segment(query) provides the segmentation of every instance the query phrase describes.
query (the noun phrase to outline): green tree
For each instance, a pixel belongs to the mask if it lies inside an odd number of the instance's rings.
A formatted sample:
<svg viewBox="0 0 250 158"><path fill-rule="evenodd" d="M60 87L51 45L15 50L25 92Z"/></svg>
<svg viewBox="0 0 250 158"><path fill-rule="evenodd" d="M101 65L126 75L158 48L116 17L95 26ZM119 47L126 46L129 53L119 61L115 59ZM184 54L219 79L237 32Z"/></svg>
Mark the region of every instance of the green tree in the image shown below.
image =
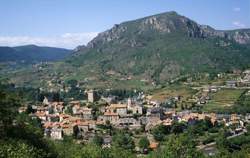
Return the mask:
<svg viewBox="0 0 250 158"><path fill-rule="evenodd" d="M148 149L148 148L150 144L150 143L147 137L142 137L139 141L139 147L144 150L144 149Z"/></svg>
<svg viewBox="0 0 250 158"><path fill-rule="evenodd" d="M187 127L185 123L181 122L180 123L178 122L173 122L171 130L171 132L176 134L181 133L182 133L185 128Z"/></svg>
<svg viewBox="0 0 250 158"><path fill-rule="evenodd" d="M0 136L0 140L3 145L2 151L4 154L4 150L10 148L6 151L11 151L14 153L8 153L14 156L8 155L5 157L20 157L15 155L15 154L31 155L32 157L36 157L28 152L34 152L38 151L45 154L43 157L56 157L57 155L53 148L43 137L43 133L41 129L41 125L40 120L36 119L31 119L26 113L18 114L17 109L20 104L21 100L17 97L15 92L6 92L6 90L0 88L0 124L1 128ZM27 157L25 156L19 156L22 157Z"/></svg>
<svg viewBox="0 0 250 158"><path fill-rule="evenodd" d="M172 135L167 138L169 138L166 142L163 147L152 153L149 157L152 158L192 158L200 158L204 157L202 153L198 152L194 143L192 140L192 138L190 138L186 135L182 134L178 135Z"/></svg>
<svg viewBox="0 0 250 158"><path fill-rule="evenodd" d="M128 150L133 150L135 146L134 142L131 136L128 134L124 132L118 132L115 136L114 134L113 141L113 145L116 147L122 148Z"/></svg>
<svg viewBox="0 0 250 158"><path fill-rule="evenodd" d="M32 146L27 145L26 143L14 140L10 140L6 141L1 141L0 144L0 157L3 158L34 158L34 157L38 158L42 158L46 157L46 153L45 155L44 151L38 149Z"/></svg>
<svg viewBox="0 0 250 158"><path fill-rule="evenodd" d="M101 136L95 135L92 141L95 145L100 146L103 144L103 138Z"/></svg>
<svg viewBox="0 0 250 158"><path fill-rule="evenodd" d="M6 134L6 132L12 125L14 119L17 114L17 109L20 105L20 101L16 95L15 94L7 93L1 90L0 93L0 126L1 126L0 131L0 137L2 134L2 136Z"/></svg>
<svg viewBox="0 0 250 158"><path fill-rule="evenodd" d="M216 140L216 144L218 148L222 150L223 149L228 149L229 145L230 142L229 142L227 138L226 132L224 129L220 131L218 136Z"/></svg>
<svg viewBox="0 0 250 158"><path fill-rule="evenodd" d="M136 158L136 155L130 151L128 150L124 150L123 148L117 147L111 147L111 149L107 150L104 152L102 153L106 153L109 152L109 156L108 158ZM104 157L106 158L108 157Z"/></svg>
<svg viewBox="0 0 250 158"><path fill-rule="evenodd" d="M166 135L170 133L170 128L169 126L159 125L155 127L151 130L152 135L153 135L155 140L159 141L163 141L165 136Z"/></svg>

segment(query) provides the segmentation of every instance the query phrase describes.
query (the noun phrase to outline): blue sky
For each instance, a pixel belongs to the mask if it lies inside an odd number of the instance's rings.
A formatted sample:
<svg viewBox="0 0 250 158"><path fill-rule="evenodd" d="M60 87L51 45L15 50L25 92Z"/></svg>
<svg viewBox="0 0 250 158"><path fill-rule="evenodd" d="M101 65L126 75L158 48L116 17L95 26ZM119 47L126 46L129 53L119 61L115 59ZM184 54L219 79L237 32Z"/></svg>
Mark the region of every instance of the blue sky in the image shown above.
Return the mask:
<svg viewBox="0 0 250 158"><path fill-rule="evenodd" d="M250 28L250 0L0 0L0 45L7 45L11 46L27 44L34 44L69 48L73 48L81 44L85 44L94 37L98 33L110 28L114 25L124 21L131 20L150 15L170 11L175 11L196 21L201 24L206 24L218 29L227 29Z"/></svg>

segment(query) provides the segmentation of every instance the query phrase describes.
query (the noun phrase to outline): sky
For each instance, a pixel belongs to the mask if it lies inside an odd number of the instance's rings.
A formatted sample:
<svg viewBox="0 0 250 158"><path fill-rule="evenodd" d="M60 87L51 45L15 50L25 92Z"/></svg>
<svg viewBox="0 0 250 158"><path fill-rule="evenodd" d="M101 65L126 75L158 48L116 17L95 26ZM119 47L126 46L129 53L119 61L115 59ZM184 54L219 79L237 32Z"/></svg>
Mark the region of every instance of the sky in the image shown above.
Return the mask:
<svg viewBox="0 0 250 158"><path fill-rule="evenodd" d="M223 30L246 28L250 28L250 0L0 0L0 46L13 46L30 44L34 44L42 46L49 46L67 48L72 49L79 45L85 45L99 33L111 28L114 24L118 24L125 21L132 20L151 15L170 11L174 11L191 19L194 20L200 24L210 25L216 29Z"/></svg>

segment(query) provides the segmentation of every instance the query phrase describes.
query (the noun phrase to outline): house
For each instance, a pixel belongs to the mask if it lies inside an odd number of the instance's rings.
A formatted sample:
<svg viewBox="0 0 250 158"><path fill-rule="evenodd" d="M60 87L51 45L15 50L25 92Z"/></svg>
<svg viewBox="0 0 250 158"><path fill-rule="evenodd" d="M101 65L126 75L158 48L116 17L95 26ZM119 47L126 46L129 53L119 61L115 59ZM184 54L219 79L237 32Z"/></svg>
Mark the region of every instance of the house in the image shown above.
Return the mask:
<svg viewBox="0 0 250 158"><path fill-rule="evenodd" d="M116 99L116 97L114 96L111 96L107 97L101 97L102 100L109 104L115 103Z"/></svg>
<svg viewBox="0 0 250 158"><path fill-rule="evenodd" d="M68 135L69 136L73 134L73 125L68 123L62 123L60 126L62 127L63 133L64 135Z"/></svg>
<svg viewBox="0 0 250 158"><path fill-rule="evenodd" d="M250 114L249 113L245 115L245 118L246 122L250 123Z"/></svg>
<svg viewBox="0 0 250 158"><path fill-rule="evenodd" d="M79 104L80 106L80 101L76 100L72 101L70 101L69 104L71 106L75 106L73 105Z"/></svg>
<svg viewBox="0 0 250 158"><path fill-rule="evenodd" d="M59 140L63 139L63 131L61 127L60 128L60 123L58 122L45 122L43 125L44 131L44 135L51 138L55 140Z"/></svg>
<svg viewBox="0 0 250 158"><path fill-rule="evenodd" d="M72 108L72 112L73 114L77 114L80 108L80 104L74 104Z"/></svg>
<svg viewBox="0 0 250 158"><path fill-rule="evenodd" d="M38 106L36 108L36 112L39 113L44 113L49 114L49 108L48 107Z"/></svg>
<svg viewBox="0 0 250 158"><path fill-rule="evenodd" d="M72 111L74 115L75 116L88 120L92 119L93 118L92 113L92 108L82 107L81 107L78 105L74 105L72 109Z"/></svg>
<svg viewBox="0 0 250 158"><path fill-rule="evenodd" d="M141 127L140 121L133 118L129 118L125 117L127 118L119 118L115 124L119 127L123 127L121 128L125 127L128 127L133 129L137 129Z"/></svg>
<svg viewBox="0 0 250 158"><path fill-rule="evenodd" d="M61 122L67 120L68 120L73 116L66 114L60 114L59 117L59 121Z"/></svg>
<svg viewBox="0 0 250 158"><path fill-rule="evenodd" d="M121 116L127 115L127 105L125 104L111 104L108 108L107 106L107 111L114 113L116 113Z"/></svg>
<svg viewBox="0 0 250 158"><path fill-rule="evenodd" d="M34 115L38 118L42 120L43 121L47 121L46 113L44 112L36 112Z"/></svg>
<svg viewBox="0 0 250 158"><path fill-rule="evenodd" d="M165 126L171 126L173 121L174 120L172 120L168 118L164 120L163 119L162 124Z"/></svg>
<svg viewBox="0 0 250 158"><path fill-rule="evenodd" d="M92 108L82 107L80 110L80 111L82 114L82 118L87 120L91 120L93 118L92 113Z"/></svg>
<svg viewBox="0 0 250 158"><path fill-rule="evenodd" d="M105 136L104 135L103 140L102 148L110 148L111 147L112 137L110 136Z"/></svg>
<svg viewBox="0 0 250 158"><path fill-rule="evenodd" d="M131 98L128 98L127 105L127 109L131 111L132 111L133 114L142 114L143 113L142 108L143 107L135 104L134 103Z"/></svg>
<svg viewBox="0 0 250 158"><path fill-rule="evenodd" d="M217 86L211 86L210 88L210 92L216 93L218 90Z"/></svg>
<svg viewBox="0 0 250 158"><path fill-rule="evenodd" d="M211 113L210 116L211 121L214 126L217 121L217 117L215 113Z"/></svg>
<svg viewBox="0 0 250 158"><path fill-rule="evenodd" d="M63 138L63 132L62 128L54 127L53 127L50 132L50 137L55 140L62 140Z"/></svg>
<svg viewBox="0 0 250 158"><path fill-rule="evenodd" d="M143 114L143 110L142 106L136 105L129 108L129 110L131 110L133 114L138 114L142 115Z"/></svg>
<svg viewBox="0 0 250 158"><path fill-rule="evenodd" d="M235 88L237 83L236 81L226 81L226 86L229 88Z"/></svg>
<svg viewBox="0 0 250 158"><path fill-rule="evenodd" d="M53 103L49 104L49 107L52 109L53 113L62 113L64 109L64 105L63 107L64 102L51 102Z"/></svg>
<svg viewBox="0 0 250 158"><path fill-rule="evenodd" d="M171 118L176 115L176 111L172 109L167 109L169 110L165 110L164 114L166 117L167 118Z"/></svg>
<svg viewBox="0 0 250 158"><path fill-rule="evenodd" d="M46 115L46 121L53 122L58 122L60 119L59 115L53 114L50 114Z"/></svg>
<svg viewBox="0 0 250 158"><path fill-rule="evenodd" d="M231 116L230 120L232 124L238 124L240 119L237 115L238 114L231 114Z"/></svg>
<svg viewBox="0 0 250 158"><path fill-rule="evenodd" d="M80 121L82 122L78 122L76 125L80 132L83 133L90 131L89 130L89 123L88 122L84 122Z"/></svg>
<svg viewBox="0 0 250 158"><path fill-rule="evenodd" d="M159 144L160 143L154 142L150 142L149 148L152 150L156 150Z"/></svg>
<svg viewBox="0 0 250 158"><path fill-rule="evenodd" d="M116 122L119 118L119 115L117 113L109 112L105 112L102 117L101 115L99 118L99 120L106 121L104 122L109 121L112 123Z"/></svg>
<svg viewBox="0 0 250 158"><path fill-rule="evenodd" d="M140 117L139 119L142 125L145 125L145 131L148 131L157 125L161 124L162 122L159 117L149 116L145 117Z"/></svg>
<svg viewBox="0 0 250 158"><path fill-rule="evenodd" d="M159 119L163 119L164 115L163 114L163 109L160 107L151 107L153 108L148 108L147 111L146 116L154 117L158 117Z"/></svg>
<svg viewBox="0 0 250 158"><path fill-rule="evenodd" d="M18 110L19 113L22 113L26 111L27 109L27 107L20 107Z"/></svg>
<svg viewBox="0 0 250 158"><path fill-rule="evenodd" d="M80 133L78 134L81 134L83 137L87 132L91 132L89 131L96 129L96 126L97 122L95 121L88 120L90 121L82 120L77 120L76 123L75 123L73 128L78 128L78 129Z"/></svg>

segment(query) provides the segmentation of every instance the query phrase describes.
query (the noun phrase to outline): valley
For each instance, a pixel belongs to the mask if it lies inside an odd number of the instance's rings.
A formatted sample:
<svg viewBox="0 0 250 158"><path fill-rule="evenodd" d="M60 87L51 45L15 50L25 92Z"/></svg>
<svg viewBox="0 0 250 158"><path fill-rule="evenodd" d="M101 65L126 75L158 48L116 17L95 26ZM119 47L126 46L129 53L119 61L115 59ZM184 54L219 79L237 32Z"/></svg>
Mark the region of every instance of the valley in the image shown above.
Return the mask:
<svg viewBox="0 0 250 158"><path fill-rule="evenodd" d="M33 45L28 45L13 47L0 47L0 157L55 158L137 158L217 158L221 157L230 158L248 158L250 153L250 29L217 30L207 25L202 25L174 11L170 11L120 23L105 31L100 33L85 45L81 45L72 50L53 47L44 47ZM68 33L71 39L72 34Z"/></svg>

